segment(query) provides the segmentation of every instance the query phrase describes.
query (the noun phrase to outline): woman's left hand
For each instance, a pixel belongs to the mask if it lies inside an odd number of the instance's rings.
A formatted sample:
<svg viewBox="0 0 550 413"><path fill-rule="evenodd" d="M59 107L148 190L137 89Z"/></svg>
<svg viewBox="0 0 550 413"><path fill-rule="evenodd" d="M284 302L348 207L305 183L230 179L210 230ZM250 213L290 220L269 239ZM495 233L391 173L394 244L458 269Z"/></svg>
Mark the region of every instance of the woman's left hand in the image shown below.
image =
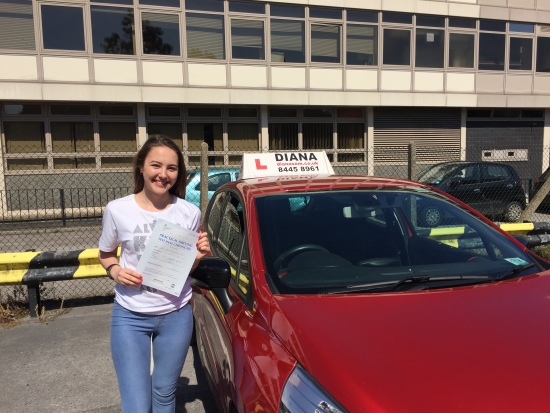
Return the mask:
<svg viewBox="0 0 550 413"><path fill-rule="evenodd" d="M211 256L213 255L211 251L209 242L208 237L206 232L199 232L199 237L198 241L196 245L198 252L195 260L199 260L207 256Z"/></svg>

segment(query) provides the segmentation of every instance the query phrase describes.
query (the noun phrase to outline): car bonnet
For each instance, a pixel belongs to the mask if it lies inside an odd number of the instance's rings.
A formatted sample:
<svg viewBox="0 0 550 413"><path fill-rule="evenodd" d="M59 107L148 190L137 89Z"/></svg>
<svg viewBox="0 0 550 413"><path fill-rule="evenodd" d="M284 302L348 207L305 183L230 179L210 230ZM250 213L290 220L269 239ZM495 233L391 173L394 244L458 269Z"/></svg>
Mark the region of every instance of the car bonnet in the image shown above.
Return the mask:
<svg viewBox="0 0 550 413"><path fill-rule="evenodd" d="M542 412L550 406L550 356L550 277L548 272L543 275L534 275L498 283L448 289L415 292L337 295L275 295L272 302L271 325L274 332L293 355L348 411L355 412L508 412L517 411Z"/></svg>

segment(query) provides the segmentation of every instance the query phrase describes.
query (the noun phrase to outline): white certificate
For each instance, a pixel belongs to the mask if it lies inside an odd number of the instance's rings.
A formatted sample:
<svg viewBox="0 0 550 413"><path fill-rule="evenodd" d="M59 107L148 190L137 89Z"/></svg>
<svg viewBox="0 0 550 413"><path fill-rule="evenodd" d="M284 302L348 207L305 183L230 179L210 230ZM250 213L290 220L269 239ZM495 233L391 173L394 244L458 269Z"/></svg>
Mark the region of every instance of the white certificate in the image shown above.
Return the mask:
<svg viewBox="0 0 550 413"><path fill-rule="evenodd" d="M159 218L135 270L143 276L142 284L176 296L180 295L188 276L197 254L196 244L199 234Z"/></svg>

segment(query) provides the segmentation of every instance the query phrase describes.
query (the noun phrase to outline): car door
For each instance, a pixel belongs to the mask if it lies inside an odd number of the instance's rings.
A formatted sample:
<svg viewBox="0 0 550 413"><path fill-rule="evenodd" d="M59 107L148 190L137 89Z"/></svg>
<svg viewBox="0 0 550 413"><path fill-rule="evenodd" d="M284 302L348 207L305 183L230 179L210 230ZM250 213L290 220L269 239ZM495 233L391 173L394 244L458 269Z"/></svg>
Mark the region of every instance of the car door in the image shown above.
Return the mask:
<svg viewBox="0 0 550 413"><path fill-rule="evenodd" d="M211 243L214 254L228 262L231 270L232 277L229 289L232 304L227 313L223 310L215 295L211 291L202 290L197 300L202 302L200 309L202 319L197 323L204 342L205 352L209 362L212 376L223 406L228 406L230 400L235 398L234 384L235 380L234 353L243 354L243 343L239 338L252 327L251 312L253 305L252 282L248 260L248 251L245 232L244 215L241 201L234 193L226 192L227 199L219 220L219 228L216 235L210 238L216 241ZM215 230L217 217L212 217L212 210L207 217L207 227ZM239 376L242 376L243 363L238 363ZM215 198L212 209L223 202ZM210 226L210 220L214 218L214 223ZM219 194L215 197L223 196Z"/></svg>
<svg viewBox="0 0 550 413"><path fill-rule="evenodd" d="M484 199L480 186L480 171L479 164L467 164L461 167L451 174L446 183L447 187L446 192L482 213L487 209L487 204Z"/></svg>

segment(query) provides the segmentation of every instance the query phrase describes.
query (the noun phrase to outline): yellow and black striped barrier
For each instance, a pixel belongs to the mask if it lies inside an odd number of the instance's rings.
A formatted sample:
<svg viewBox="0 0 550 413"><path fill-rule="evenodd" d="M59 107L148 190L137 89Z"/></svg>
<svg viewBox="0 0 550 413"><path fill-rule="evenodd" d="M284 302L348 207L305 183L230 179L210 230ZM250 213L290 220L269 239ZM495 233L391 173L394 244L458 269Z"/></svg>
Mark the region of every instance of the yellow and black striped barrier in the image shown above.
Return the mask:
<svg viewBox="0 0 550 413"><path fill-rule="evenodd" d="M0 254L0 285L24 285L28 286L30 316L36 316L36 311L40 309L40 299L39 284L43 282L102 277L106 276L106 272L99 262L98 255L99 249L86 249L82 250L54 252L21 252ZM117 253L120 255L120 248Z"/></svg>

